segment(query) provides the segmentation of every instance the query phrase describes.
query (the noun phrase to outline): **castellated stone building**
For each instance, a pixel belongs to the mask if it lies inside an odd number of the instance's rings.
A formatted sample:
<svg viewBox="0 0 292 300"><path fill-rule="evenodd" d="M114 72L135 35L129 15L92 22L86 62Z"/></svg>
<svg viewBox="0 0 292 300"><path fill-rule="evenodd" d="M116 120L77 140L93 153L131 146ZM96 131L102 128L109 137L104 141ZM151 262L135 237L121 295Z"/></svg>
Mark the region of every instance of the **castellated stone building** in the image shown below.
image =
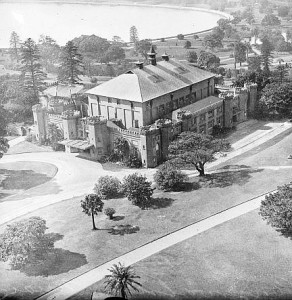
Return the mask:
<svg viewBox="0 0 292 300"><path fill-rule="evenodd" d="M127 140L129 148L129 154L135 152L141 159L144 167L155 167L167 158L169 143L180 133L184 131L193 131L201 133L211 133L214 126L231 127L246 120L253 112L257 95L257 85L250 85L240 89L220 88L219 96L214 84L214 74L171 58L165 53L160 61L156 61L156 54L153 47L149 54L149 65L138 62L136 68L87 91L88 99L87 103L78 100L81 91L72 94L73 87L70 87L70 96L61 98L55 97L48 98L48 105L38 104L33 107L37 138L38 140L46 139L48 123L52 122L57 124L63 130L64 140L60 142L70 152L78 152L83 156L97 160L111 152L116 138L121 136Z"/></svg>

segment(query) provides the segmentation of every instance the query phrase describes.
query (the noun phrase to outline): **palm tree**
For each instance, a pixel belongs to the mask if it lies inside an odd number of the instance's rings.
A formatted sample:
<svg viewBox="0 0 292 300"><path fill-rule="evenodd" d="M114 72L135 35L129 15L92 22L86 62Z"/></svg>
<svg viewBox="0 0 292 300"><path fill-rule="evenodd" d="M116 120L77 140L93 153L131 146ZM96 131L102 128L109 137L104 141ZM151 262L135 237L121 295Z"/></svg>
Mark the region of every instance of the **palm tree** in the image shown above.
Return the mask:
<svg viewBox="0 0 292 300"><path fill-rule="evenodd" d="M135 285L142 286L142 285L134 279L140 279L140 276L135 275L135 274L132 267L130 266L126 267L120 263L116 264L114 264L111 269L108 270L112 273L110 275L106 275L105 278L106 279L105 284L105 290L110 291L108 292L113 293L117 296L119 293L123 299L127 299L127 294L131 295L131 293L130 289L132 289L137 292L139 291L135 286Z"/></svg>

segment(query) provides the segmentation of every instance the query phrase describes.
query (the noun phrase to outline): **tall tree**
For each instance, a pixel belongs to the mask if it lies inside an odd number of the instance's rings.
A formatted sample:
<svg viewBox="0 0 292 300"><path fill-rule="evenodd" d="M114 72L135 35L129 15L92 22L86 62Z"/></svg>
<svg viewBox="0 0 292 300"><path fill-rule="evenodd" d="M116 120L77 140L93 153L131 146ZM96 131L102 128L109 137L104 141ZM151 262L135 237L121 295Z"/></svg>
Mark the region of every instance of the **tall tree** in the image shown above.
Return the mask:
<svg viewBox="0 0 292 300"><path fill-rule="evenodd" d="M81 206L83 210L84 213L90 216L91 215L92 216L93 230L97 230L95 223L94 216L98 214L98 212L102 212L104 204L101 200L100 196L96 194L89 194L88 196L87 194L83 200L81 200Z"/></svg>
<svg viewBox="0 0 292 300"><path fill-rule="evenodd" d="M56 41L49 36L41 35L39 41L38 47L40 52L41 63L46 69L49 73L53 68L54 64L58 63L61 50L60 46L56 43Z"/></svg>
<svg viewBox="0 0 292 300"><path fill-rule="evenodd" d="M190 166L195 167L198 172L200 177L205 175L205 164L215 160L215 154L227 150L229 147L229 143L224 140L214 138L213 136L204 134L200 134L193 132L184 132L179 135L177 139L172 142L169 146L169 158L173 160L177 164L183 166Z"/></svg>
<svg viewBox="0 0 292 300"><path fill-rule="evenodd" d="M126 267L120 263L116 264L115 263L111 269L109 269L110 273L110 275L106 275L105 278L105 289L116 296L120 295L123 299L127 299L128 295L131 295L131 289L132 289L137 292L139 291L136 286L142 286L136 279L140 279L140 276L135 275L135 273L132 267L130 266Z"/></svg>
<svg viewBox="0 0 292 300"><path fill-rule="evenodd" d="M21 61L22 65L21 69L22 73L23 83L24 90L33 97L31 104L38 103L39 99L39 92L43 90L44 86L44 79L46 75L42 70L42 67L40 63L40 57L38 48L35 42L29 37L23 44L21 48Z"/></svg>
<svg viewBox="0 0 292 300"><path fill-rule="evenodd" d="M145 39L136 42L135 47L136 51L142 55L145 59L146 61L148 57L147 53L150 51L151 46L153 46L153 49L156 50L156 45L152 45L151 40L147 39Z"/></svg>
<svg viewBox="0 0 292 300"><path fill-rule="evenodd" d="M210 52L201 50L203 51L200 51L197 63L200 67L206 68L208 70L213 70L217 68L220 64L220 58L218 57L214 54Z"/></svg>
<svg viewBox="0 0 292 300"><path fill-rule="evenodd" d="M262 61L264 65L263 71L268 74L270 73L270 68L272 57L272 52L274 48L269 39L266 35L262 39L261 51Z"/></svg>
<svg viewBox="0 0 292 300"><path fill-rule="evenodd" d="M59 70L58 79L63 82L68 82L72 84L78 83L79 79L78 75L80 75L84 74L84 67L81 54L79 54L77 46L75 46L73 42L69 40L62 50L61 56L60 61L61 59L61 64Z"/></svg>
<svg viewBox="0 0 292 300"><path fill-rule="evenodd" d="M131 26L130 29L130 42L134 43L134 44L139 41L138 32L137 28L135 27L137 26Z"/></svg>
<svg viewBox="0 0 292 300"><path fill-rule="evenodd" d="M17 61L18 63L19 59L19 50L21 45L19 36L14 30L11 34L10 39L10 49L11 57Z"/></svg>
<svg viewBox="0 0 292 300"><path fill-rule="evenodd" d="M235 64L238 63L240 63L240 66L242 62L246 61L246 46L241 42L237 42L239 43L235 43L235 51L234 56L235 60Z"/></svg>

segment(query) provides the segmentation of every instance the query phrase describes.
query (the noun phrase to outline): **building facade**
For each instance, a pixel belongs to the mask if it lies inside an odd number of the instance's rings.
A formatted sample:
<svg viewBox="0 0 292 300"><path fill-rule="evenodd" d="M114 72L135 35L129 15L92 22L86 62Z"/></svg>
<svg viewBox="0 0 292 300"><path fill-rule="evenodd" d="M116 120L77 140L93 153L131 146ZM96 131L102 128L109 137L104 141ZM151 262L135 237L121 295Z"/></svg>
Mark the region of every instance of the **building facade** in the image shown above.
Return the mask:
<svg viewBox="0 0 292 300"><path fill-rule="evenodd" d="M123 137L128 143L130 152L136 153L141 159L143 166L148 167L155 167L167 158L169 144L178 134L184 131L194 131L200 133L211 133L215 125L222 127L231 127L246 120L254 109L257 93L257 85L250 85L240 89L233 89L222 87L215 91L214 80L214 74L189 65L173 59L169 59L168 55L164 54L161 61L157 62L155 53L152 47L149 55L150 64L145 66L139 62L136 68L87 91L88 99L88 117L73 100L75 106L67 109L58 110L57 106L50 110L39 103L33 108L38 137L39 140L46 136L46 127L49 122L54 122L63 128L64 140L60 142L66 147L66 151L77 152L81 155L95 159L99 159L111 152L117 137ZM66 105L73 105L69 101Z"/></svg>

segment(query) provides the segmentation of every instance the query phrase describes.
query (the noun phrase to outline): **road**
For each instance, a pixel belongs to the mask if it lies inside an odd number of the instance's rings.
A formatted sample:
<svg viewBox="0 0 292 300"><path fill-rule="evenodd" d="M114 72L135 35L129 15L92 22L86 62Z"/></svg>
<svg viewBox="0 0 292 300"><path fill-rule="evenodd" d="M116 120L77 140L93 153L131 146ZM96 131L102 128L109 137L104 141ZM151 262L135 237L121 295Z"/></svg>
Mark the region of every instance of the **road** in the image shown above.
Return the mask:
<svg viewBox="0 0 292 300"><path fill-rule="evenodd" d="M76 157L76 154L70 154L62 152L45 152L40 153L28 153L13 155L6 155L1 159L0 164L4 163L20 161L36 161L54 164L59 169L56 175L53 179L41 186L44 189L42 195L33 196L19 201L8 201L0 203L0 225L33 211L38 209L73 197L80 196L93 192L93 187L99 177L105 175L110 175L115 176L121 179L126 175L133 173L133 170L125 170L117 172L106 171L102 168L101 164ZM282 133L292 128L292 123L286 122L284 123L268 123L265 130L258 130L235 143L231 146L235 149L224 157L220 157L215 161L206 165L207 170L213 168L218 165L246 152L260 145ZM156 169L142 169L137 172L144 174L151 180ZM197 171L187 171L189 176L197 176ZM50 192L55 189L54 193ZM46 194L46 189L49 192Z"/></svg>

